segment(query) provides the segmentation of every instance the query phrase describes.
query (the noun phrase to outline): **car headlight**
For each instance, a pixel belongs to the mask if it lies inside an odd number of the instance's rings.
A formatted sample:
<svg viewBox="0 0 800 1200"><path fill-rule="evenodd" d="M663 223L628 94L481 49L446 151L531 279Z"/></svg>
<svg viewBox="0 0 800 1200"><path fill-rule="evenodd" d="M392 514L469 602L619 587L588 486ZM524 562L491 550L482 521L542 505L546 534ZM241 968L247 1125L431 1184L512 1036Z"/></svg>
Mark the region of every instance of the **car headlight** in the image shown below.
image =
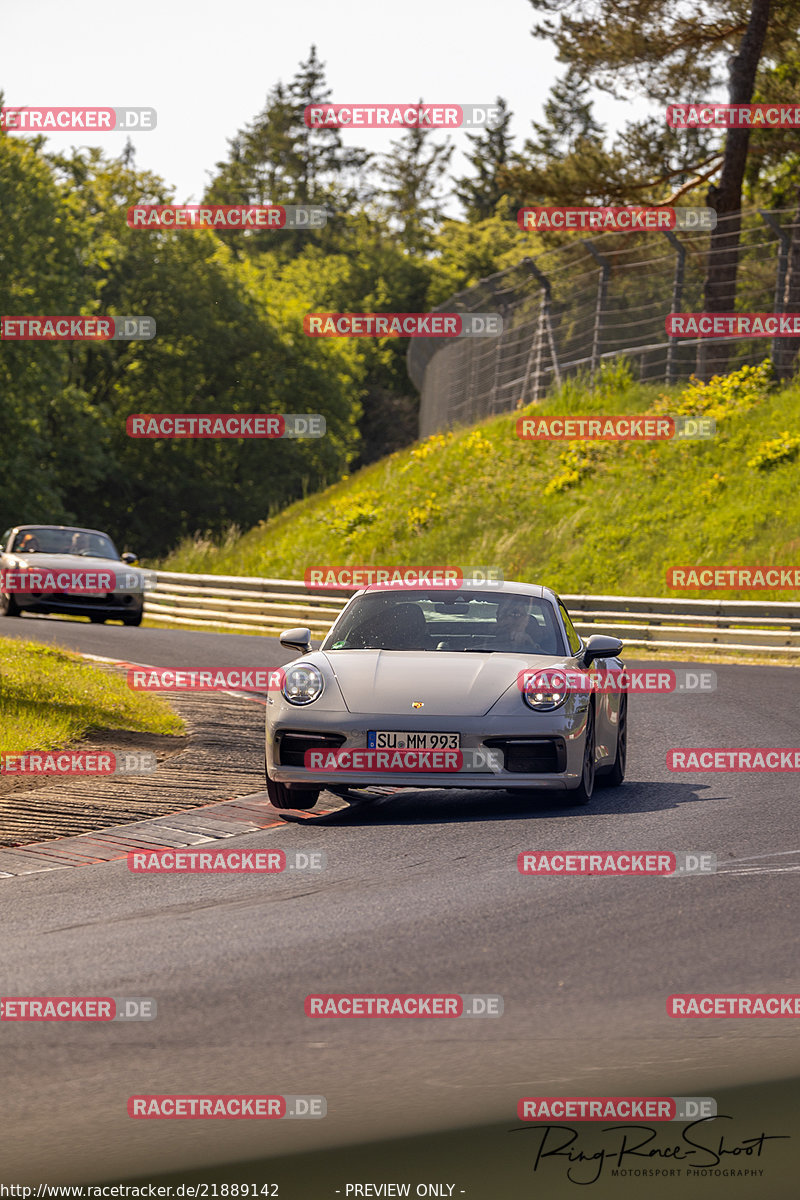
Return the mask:
<svg viewBox="0 0 800 1200"><path fill-rule="evenodd" d="M565 677L551 672L543 672L542 677L538 679L534 676L522 689L523 701L532 709L539 712L552 711L564 704L569 694Z"/></svg>
<svg viewBox="0 0 800 1200"><path fill-rule="evenodd" d="M324 690L324 682L321 672L311 664L299 664L286 668L282 692L287 701L296 705L305 705L317 700Z"/></svg>

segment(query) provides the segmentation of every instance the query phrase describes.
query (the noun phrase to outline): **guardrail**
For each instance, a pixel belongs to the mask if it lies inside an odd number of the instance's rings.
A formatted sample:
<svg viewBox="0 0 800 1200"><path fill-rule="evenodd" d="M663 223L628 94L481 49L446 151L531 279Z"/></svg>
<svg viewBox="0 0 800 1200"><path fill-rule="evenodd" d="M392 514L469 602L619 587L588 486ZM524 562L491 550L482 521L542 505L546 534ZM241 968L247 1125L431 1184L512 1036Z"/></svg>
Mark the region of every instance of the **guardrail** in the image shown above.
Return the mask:
<svg viewBox="0 0 800 1200"><path fill-rule="evenodd" d="M561 595L582 637L600 631L620 637L627 646L648 646L661 649L706 649L721 648L800 654L800 602L776 602L669 599L650 597ZM145 617L165 623L274 634L293 626L307 626L315 637L322 639L356 588L328 589L323 592L309 590L303 581L165 572L158 572L156 589L145 594Z"/></svg>

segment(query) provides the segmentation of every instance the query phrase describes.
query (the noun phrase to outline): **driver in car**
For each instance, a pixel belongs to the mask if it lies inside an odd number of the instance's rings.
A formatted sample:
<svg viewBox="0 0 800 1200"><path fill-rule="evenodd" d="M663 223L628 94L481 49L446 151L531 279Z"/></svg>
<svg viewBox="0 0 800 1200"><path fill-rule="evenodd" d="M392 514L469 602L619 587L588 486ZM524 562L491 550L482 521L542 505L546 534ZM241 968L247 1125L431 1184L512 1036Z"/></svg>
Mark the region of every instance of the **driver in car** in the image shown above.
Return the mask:
<svg viewBox="0 0 800 1200"><path fill-rule="evenodd" d="M496 616L496 628L495 641L509 650L530 652L541 650L539 640L533 636L529 623L530 617L529 601L523 596L511 594L502 596L499 600Z"/></svg>
<svg viewBox="0 0 800 1200"><path fill-rule="evenodd" d="M39 552L40 548L38 540L32 532L26 532L20 539L15 548L17 552L29 554Z"/></svg>
<svg viewBox="0 0 800 1200"><path fill-rule="evenodd" d="M72 537L69 553L76 555L87 554L91 547L90 537L87 533L77 532Z"/></svg>

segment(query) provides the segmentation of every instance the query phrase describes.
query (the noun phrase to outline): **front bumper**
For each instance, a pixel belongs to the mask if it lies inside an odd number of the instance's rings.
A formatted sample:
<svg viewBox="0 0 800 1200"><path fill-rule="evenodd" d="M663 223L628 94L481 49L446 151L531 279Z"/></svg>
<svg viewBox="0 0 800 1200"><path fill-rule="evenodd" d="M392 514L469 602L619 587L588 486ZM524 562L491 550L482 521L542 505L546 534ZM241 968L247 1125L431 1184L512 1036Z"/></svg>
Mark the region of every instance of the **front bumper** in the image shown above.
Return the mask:
<svg viewBox="0 0 800 1200"><path fill-rule="evenodd" d="M559 710L544 714L521 712L519 716L489 719L485 717L427 719L424 727L409 717L319 711L315 714L299 708L287 713L282 704L280 713L271 718L268 705L266 755L269 777L278 782L300 784L309 788L386 786L416 788L447 788L571 790L579 785L582 774L587 705L569 715ZM444 771L440 770L312 770L301 766L303 743L298 735L311 740L319 736L318 749L365 749L368 731L376 729L422 732L432 731L460 733L462 750L480 750L502 755L502 769Z"/></svg>
<svg viewBox="0 0 800 1200"><path fill-rule="evenodd" d="M16 593L14 598L20 610L35 613L51 613L67 615L102 616L107 619L119 619L138 616L143 610L143 597L139 594L107 593L103 596L72 596L66 593Z"/></svg>

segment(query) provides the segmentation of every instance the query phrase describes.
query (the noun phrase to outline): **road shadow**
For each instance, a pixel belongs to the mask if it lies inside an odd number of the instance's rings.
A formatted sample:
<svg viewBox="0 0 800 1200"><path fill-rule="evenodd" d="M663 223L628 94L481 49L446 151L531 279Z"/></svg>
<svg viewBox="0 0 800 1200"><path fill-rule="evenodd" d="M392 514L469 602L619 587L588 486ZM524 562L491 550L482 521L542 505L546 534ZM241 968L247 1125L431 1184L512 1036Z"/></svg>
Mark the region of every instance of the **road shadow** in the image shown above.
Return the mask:
<svg viewBox="0 0 800 1200"><path fill-rule="evenodd" d="M290 812L281 813L282 819L317 826L395 825L514 821L528 817L569 818L665 811L684 804L702 802L711 785L677 782L642 782L630 781L617 788L597 789L588 806L571 805L566 793L543 792L517 796L506 792L481 791L477 789L411 789L387 795L359 798L352 794L345 798L333 797L343 807L317 814L312 811L294 818Z"/></svg>

